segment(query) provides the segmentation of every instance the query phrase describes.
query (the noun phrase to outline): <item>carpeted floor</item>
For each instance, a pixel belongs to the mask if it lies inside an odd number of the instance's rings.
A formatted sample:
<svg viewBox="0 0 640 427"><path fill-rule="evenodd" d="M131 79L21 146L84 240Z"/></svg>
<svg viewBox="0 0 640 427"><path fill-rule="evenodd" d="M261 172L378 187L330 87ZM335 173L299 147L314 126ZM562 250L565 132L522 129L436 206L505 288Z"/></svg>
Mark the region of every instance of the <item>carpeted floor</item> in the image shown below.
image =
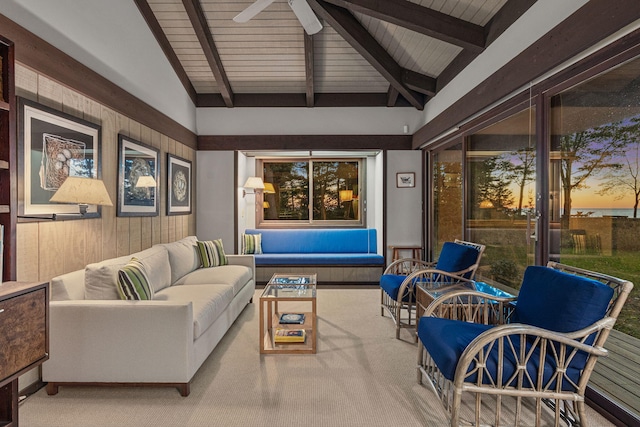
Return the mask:
<svg viewBox="0 0 640 427"><path fill-rule="evenodd" d="M192 381L190 397L181 397L175 388L127 388L61 387L58 395L48 397L43 389L26 399L19 408L20 425L24 427L54 426L306 426L447 426L446 414L430 389L417 384L415 370L417 349L407 330L403 331L403 340L396 340L392 319L380 316L378 289L318 289L318 353L314 355L259 355L258 311L260 290L256 291L255 302L247 307ZM611 426L608 422L589 409L589 421L592 426Z"/></svg>

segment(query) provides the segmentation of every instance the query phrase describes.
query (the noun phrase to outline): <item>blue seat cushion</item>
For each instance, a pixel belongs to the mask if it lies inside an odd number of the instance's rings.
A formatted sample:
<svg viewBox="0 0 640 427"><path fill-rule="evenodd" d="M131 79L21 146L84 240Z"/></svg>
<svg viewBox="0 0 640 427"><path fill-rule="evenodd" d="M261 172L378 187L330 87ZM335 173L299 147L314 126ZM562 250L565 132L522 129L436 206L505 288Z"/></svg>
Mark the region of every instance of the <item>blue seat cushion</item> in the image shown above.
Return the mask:
<svg viewBox="0 0 640 427"><path fill-rule="evenodd" d="M451 242L445 242L435 267L437 269L448 272L457 272L468 268L477 262L478 254L478 250L472 247ZM465 274L465 278L470 278L471 272Z"/></svg>
<svg viewBox="0 0 640 427"><path fill-rule="evenodd" d="M400 275L386 274L381 276L380 283L381 288L394 300L398 301L398 296L399 290L403 281L408 277L404 275ZM413 290L413 287L409 286L403 297L403 301L408 301Z"/></svg>
<svg viewBox="0 0 640 427"><path fill-rule="evenodd" d="M384 266L384 257L376 254L358 253L266 253L255 255L255 259L256 265L351 265L380 266Z"/></svg>
<svg viewBox="0 0 640 427"><path fill-rule="evenodd" d="M418 336L440 370L447 379L453 381L458 362L463 352L474 339L484 332L494 327L493 326L432 317L422 317L419 321ZM520 353L521 343L519 338L512 339L510 345L504 337L503 378L502 385L506 385L511 376L516 372L518 364L511 350L512 345L516 355ZM531 381L536 381L538 368L540 361L540 350L538 346L534 351L527 368L531 382L525 377L523 387L537 387ZM497 379L497 373L499 356L498 344L491 348L486 367L493 379ZM555 372L555 363L552 356L547 355L544 362L543 385L550 381ZM567 369L567 376L574 382L578 381L581 369L571 364ZM576 391L570 382L565 379L561 388L566 391ZM465 379L465 382L478 382L477 372ZM526 352L531 351L531 342L525 340ZM472 363L467 372L473 372L477 367ZM490 380L485 376L482 383L491 384ZM514 385L517 380L513 380L509 385ZM555 379L550 386L555 387Z"/></svg>

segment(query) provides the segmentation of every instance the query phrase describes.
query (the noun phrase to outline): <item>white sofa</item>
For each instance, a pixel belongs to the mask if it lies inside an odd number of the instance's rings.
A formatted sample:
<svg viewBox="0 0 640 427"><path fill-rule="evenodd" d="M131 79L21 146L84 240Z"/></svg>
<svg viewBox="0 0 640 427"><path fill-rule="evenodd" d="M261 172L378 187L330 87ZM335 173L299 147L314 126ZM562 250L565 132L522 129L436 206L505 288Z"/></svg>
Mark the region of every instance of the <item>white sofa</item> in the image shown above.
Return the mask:
<svg viewBox="0 0 640 427"><path fill-rule="evenodd" d="M227 255L229 265L210 268L200 268L200 260L196 251L196 236L191 236L176 242L156 245L141 252L88 265L83 269L51 279L50 328L50 359L42 365L42 378L47 384L47 394L56 394L60 385L141 385L177 387L183 396L188 396L191 379L247 304L251 302L255 289L255 264L253 255ZM116 289L117 271L135 256L144 264L155 294L151 301L128 301L119 299Z"/></svg>

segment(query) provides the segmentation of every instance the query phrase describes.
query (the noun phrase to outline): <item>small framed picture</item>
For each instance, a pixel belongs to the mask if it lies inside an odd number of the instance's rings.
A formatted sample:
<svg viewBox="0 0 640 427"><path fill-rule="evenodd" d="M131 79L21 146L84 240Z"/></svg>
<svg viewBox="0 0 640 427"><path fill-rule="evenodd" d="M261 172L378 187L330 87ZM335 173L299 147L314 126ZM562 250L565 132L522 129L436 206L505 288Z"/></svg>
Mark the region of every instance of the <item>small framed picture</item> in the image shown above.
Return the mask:
<svg viewBox="0 0 640 427"><path fill-rule="evenodd" d="M396 173L396 184L397 188L410 188L415 187L415 173L411 172Z"/></svg>
<svg viewBox="0 0 640 427"><path fill-rule="evenodd" d="M192 210L191 203L192 180L191 167L191 162L167 153L167 215L179 215L190 214Z"/></svg>
<svg viewBox="0 0 640 427"><path fill-rule="evenodd" d="M159 184L159 150L120 134L118 136L119 154L118 197L117 216L157 216L159 212L159 202L158 198Z"/></svg>

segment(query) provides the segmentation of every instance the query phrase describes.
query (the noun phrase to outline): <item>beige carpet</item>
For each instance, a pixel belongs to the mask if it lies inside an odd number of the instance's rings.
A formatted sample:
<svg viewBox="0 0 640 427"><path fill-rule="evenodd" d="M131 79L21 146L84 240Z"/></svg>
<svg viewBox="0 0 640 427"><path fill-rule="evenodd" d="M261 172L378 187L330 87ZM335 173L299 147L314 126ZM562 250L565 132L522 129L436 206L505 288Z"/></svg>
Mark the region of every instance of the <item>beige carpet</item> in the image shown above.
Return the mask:
<svg viewBox="0 0 640 427"><path fill-rule="evenodd" d="M361 426L446 426L447 416L429 388L417 384L415 370L417 347L412 341L408 331L403 331L403 340L396 340L393 323L389 318L380 316L378 289L318 289L319 338L317 355L259 355L258 298L261 291L256 292L255 303L248 306L193 379L190 397L181 397L177 390L168 388L79 388L61 387L57 396L47 396L44 389L26 399L19 407L20 425L24 427L47 426ZM601 417L590 409L589 420L592 426L611 426Z"/></svg>

